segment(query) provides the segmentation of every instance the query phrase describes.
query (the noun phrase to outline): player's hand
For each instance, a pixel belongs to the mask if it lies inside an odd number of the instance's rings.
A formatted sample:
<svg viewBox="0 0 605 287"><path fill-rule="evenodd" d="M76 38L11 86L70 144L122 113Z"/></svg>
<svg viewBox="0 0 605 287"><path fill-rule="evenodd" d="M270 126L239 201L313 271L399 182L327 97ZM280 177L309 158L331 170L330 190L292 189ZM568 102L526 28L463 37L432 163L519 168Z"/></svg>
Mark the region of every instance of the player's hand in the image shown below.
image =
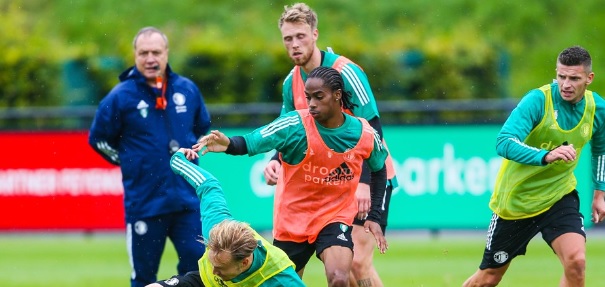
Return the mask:
<svg viewBox="0 0 605 287"><path fill-rule="evenodd" d="M558 160L562 160L566 162L570 162L576 160L576 155L577 157L576 151L572 144L568 145L562 145L548 152L544 159L546 163L551 163Z"/></svg>
<svg viewBox="0 0 605 287"><path fill-rule="evenodd" d="M381 254L384 254L388 248L388 244L385 237L379 224L370 220L366 220L364 224L364 229L366 233L370 232L373 234L377 244L378 249L379 249Z"/></svg>
<svg viewBox="0 0 605 287"><path fill-rule="evenodd" d="M180 149L176 152L180 152L184 154L187 159L191 161L191 160L199 158L199 157L198 153L191 149L185 148L178 148Z"/></svg>
<svg viewBox="0 0 605 287"><path fill-rule="evenodd" d="M591 221L596 224L602 222L605 218L605 192L600 190L595 190L594 193L592 205Z"/></svg>
<svg viewBox="0 0 605 287"><path fill-rule="evenodd" d="M229 138L219 131L214 129L211 133L201 138L198 143L192 146L192 150L196 152L202 151L202 156L209 152L225 152L230 142Z"/></svg>
<svg viewBox="0 0 605 287"><path fill-rule="evenodd" d="M276 185L281 169L281 163L277 160L270 160L267 164L264 170L264 176L267 184L272 186Z"/></svg>
<svg viewBox="0 0 605 287"><path fill-rule="evenodd" d="M364 220L367 216L371 206L370 185L363 183L359 183L356 192L356 197L358 205L358 212L356 217L360 220Z"/></svg>

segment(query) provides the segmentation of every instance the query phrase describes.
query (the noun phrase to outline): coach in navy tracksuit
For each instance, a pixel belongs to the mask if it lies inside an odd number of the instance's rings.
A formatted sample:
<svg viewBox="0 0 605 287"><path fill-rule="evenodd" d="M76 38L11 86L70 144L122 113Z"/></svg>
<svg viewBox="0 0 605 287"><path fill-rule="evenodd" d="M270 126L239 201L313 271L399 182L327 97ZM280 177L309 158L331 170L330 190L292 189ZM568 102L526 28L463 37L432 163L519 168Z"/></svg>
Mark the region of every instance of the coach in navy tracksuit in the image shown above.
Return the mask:
<svg viewBox="0 0 605 287"><path fill-rule="evenodd" d="M210 119L200 91L192 81L173 72L168 65L168 41L165 34L153 27L140 29L134 40L135 59L136 65L123 72L119 77L121 81L100 103L88 137L90 145L108 161L121 167L123 179L128 253L132 267L131 286L143 286L155 281L166 238L170 238L179 256L178 273L182 274L198 269L197 260L203 255L204 247L199 241L201 234L201 224L199 214L199 201L194 189L182 178L170 170L170 156L180 147L191 147L199 137L207 133L210 126Z"/></svg>

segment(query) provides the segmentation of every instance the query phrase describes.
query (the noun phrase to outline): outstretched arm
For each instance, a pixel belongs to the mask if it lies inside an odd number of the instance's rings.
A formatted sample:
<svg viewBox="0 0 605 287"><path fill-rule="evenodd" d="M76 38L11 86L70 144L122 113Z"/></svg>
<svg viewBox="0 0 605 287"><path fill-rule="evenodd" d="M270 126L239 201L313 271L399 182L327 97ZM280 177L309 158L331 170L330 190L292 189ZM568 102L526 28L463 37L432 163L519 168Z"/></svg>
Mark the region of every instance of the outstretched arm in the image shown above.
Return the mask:
<svg viewBox="0 0 605 287"><path fill-rule="evenodd" d="M218 180L212 174L191 162L189 159L197 158L197 154L193 150L182 148L172 156L170 165L173 172L183 177L191 185L195 188L197 195L200 200L200 213L202 220L202 234L206 241L209 237L210 229L218 223L226 219L232 219L232 216L227 206L223 191Z"/></svg>
<svg viewBox="0 0 605 287"><path fill-rule="evenodd" d="M230 142L229 138L221 132L217 130L212 130L210 134L204 136L199 140L197 144L193 145L192 149L196 152L202 151L202 155L203 155L209 152L225 152Z"/></svg>

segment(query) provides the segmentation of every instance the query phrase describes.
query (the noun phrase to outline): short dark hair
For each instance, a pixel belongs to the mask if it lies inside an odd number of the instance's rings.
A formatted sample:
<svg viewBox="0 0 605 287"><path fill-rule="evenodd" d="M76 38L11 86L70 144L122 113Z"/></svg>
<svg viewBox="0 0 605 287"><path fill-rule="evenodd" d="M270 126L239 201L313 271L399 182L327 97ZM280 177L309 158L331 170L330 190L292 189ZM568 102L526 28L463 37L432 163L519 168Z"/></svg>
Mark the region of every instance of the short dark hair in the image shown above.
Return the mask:
<svg viewBox="0 0 605 287"><path fill-rule="evenodd" d="M580 46L573 46L568 48L567 48L560 53L557 60L560 64L567 66L574 66L583 65L587 73L589 73L592 71L592 62L590 54L587 50Z"/></svg>

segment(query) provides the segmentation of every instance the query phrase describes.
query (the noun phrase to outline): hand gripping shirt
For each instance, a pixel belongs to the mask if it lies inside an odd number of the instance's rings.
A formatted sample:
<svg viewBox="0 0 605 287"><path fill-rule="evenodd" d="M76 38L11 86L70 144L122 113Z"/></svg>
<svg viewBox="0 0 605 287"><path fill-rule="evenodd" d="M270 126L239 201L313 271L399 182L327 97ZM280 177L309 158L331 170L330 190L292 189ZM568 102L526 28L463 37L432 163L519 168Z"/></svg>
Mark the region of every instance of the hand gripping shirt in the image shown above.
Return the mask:
<svg viewBox="0 0 605 287"><path fill-rule="evenodd" d="M343 111L351 115L363 118L369 121L375 117L379 117L375 99L366 76L361 67L356 64L347 58L333 53L323 52L324 57L320 66L331 67L341 73L345 86L345 90L351 93L354 106L353 110L343 109ZM283 87L283 99L282 114L290 111L306 109L308 108L304 87L307 76L300 66L295 66L290 73L284 82ZM393 180L394 187L396 187L395 172L393 161L390 153L385 162L387 169L387 179ZM383 144L386 148L386 143L383 137Z"/></svg>
<svg viewBox="0 0 605 287"><path fill-rule="evenodd" d="M557 161L545 166L529 165L510 160L504 159L498 175L494 191L490 201L490 208L502 218L509 220L528 218L538 215L546 211L566 194L574 190L576 186L576 179L573 172L579 160L570 162ZM527 146L539 149L551 150L564 143L573 144L579 159L583 148L591 139L593 134L593 123L595 116L595 100L591 91L586 91L584 98L585 104L582 117L576 125L567 130L560 127L556 120L558 116L553 107L553 96L552 89L558 86L546 85L540 88L544 96L544 113L541 121L530 133L523 142Z"/></svg>

